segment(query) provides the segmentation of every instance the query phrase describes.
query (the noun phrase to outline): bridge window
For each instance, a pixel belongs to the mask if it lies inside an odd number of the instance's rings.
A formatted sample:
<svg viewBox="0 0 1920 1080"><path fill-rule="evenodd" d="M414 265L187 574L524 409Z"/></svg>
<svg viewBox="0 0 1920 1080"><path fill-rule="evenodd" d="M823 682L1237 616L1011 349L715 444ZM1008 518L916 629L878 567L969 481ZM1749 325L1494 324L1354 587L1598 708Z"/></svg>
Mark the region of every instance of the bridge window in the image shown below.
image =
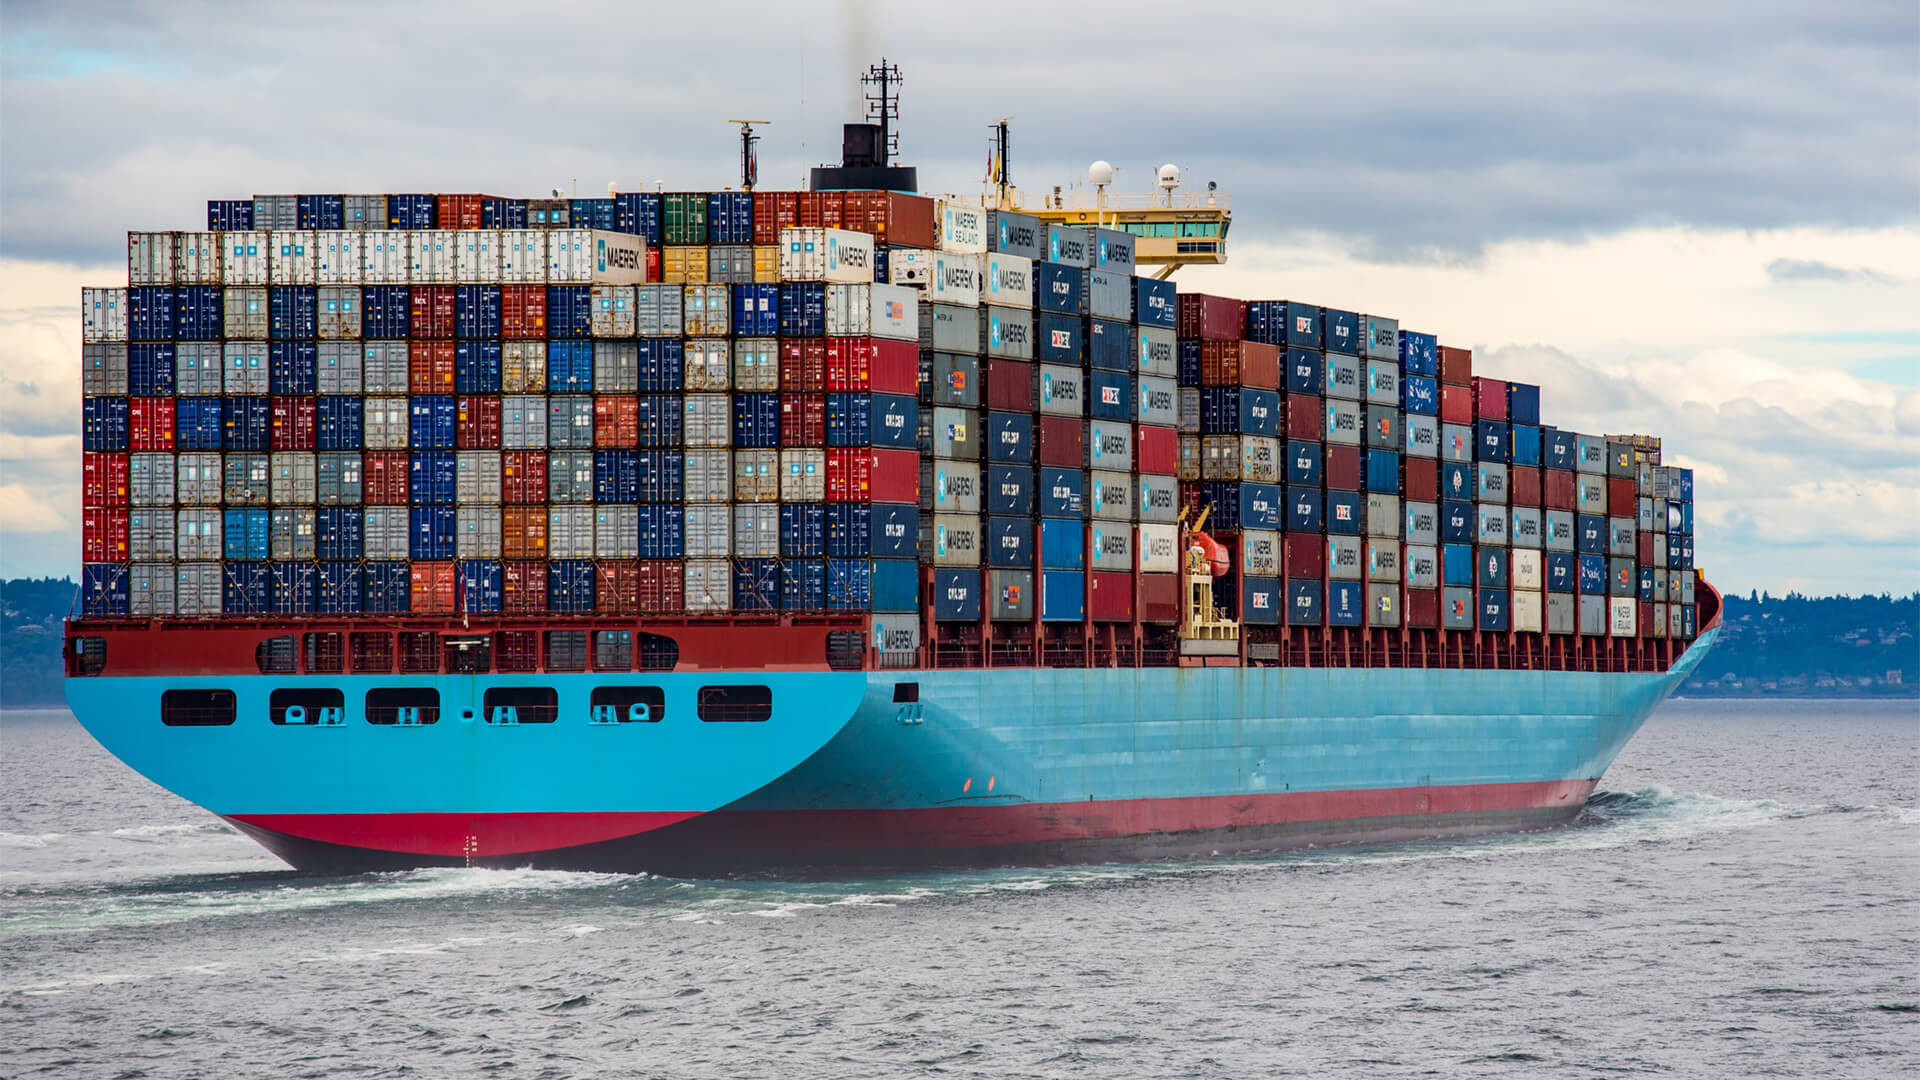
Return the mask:
<svg viewBox="0 0 1920 1080"><path fill-rule="evenodd" d="M328 688L285 688L274 690L270 696L270 719L274 725L309 725L332 726L344 723L344 696L341 690Z"/></svg>
<svg viewBox="0 0 1920 1080"><path fill-rule="evenodd" d="M558 714L558 699L555 689L543 687L497 687L486 690L483 699L483 716L489 724L542 724L554 722Z"/></svg>
<svg viewBox="0 0 1920 1080"><path fill-rule="evenodd" d="M646 686L610 686L595 688L592 693L590 717L593 723L659 723L665 716L664 692L659 688Z"/></svg>
<svg viewBox="0 0 1920 1080"><path fill-rule="evenodd" d="M917 703L919 699L919 686L917 682L902 682L894 685L893 699L894 703Z"/></svg>
<svg viewBox="0 0 1920 1080"><path fill-rule="evenodd" d="M223 726L233 724L236 714L236 697L233 691L221 689L176 689L163 692L161 704L162 722L168 726Z"/></svg>
<svg viewBox="0 0 1920 1080"><path fill-rule="evenodd" d="M419 726L437 723L439 711L439 697L436 690L421 688L382 688L368 691L365 704L367 721L375 725Z"/></svg>
<svg viewBox="0 0 1920 1080"><path fill-rule="evenodd" d="M698 713L701 720L708 722L765 722L771 716L771 692L769 687L756 685L733 686L713 686L700 688L698 699Z"/></svg>

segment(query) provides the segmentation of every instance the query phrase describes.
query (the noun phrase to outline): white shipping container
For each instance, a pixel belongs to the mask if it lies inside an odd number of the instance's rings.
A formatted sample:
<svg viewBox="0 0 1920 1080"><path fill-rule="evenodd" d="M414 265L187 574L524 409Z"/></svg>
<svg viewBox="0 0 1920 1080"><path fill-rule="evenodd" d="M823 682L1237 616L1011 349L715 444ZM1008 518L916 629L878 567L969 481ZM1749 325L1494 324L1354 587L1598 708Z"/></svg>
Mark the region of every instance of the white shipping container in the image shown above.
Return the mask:
<svg viewBox="0 0 1920 1080"><path fill-rule="evenodd" d="M362 282L368 285L381 285L410 284L411 277L410 233L405 231L370 231L362 234Z"/></svg>
<svg viewBox="0 0 1920 1080"><path fill-rule="evenodd" d="M178 615L191 617L220 615L222 611L222 565L217 562L182 562L175 565L174 607Z"/></svg>
<svg viewBox="0 0 1920 1080"><path fill-rule="evenodd" d="M400 450L408 448L409 399L402 397L366 397L363 406L363 441L367 450Z"/></svg>
<svg viewBox="0 0 1920 1080"><path fill-rule="evenodd" d="M455 500L457 505L499 505L502 500L501 451L489 450L461 450L456 453L456 489Z"/></svg>
<svg viewBox="0 0 1920 1080"><path fill-rule="evenodd" d="M684 418L683 431L683 445L688 448L723 448L731 445L732 423L730 397L725 394L688 393L683 399ZM726 367L723 363L718 366L718 377L722 386L726 383ZM693 354L692 343L689 343L688 354L690 358Z"/></svg>
<svg viewBox="0 0 1920 1080"><path fill-rule="evenodd" d="M683 586L686 611L691 612L723 612L731 609L731 563L724 558L714 559L689 559L685 566Z"/></svg>
<svg viewBox="0 0 1920 1080"><path fill-rule="evenodd" d="M933 302L945 303L968 307L979 307L982 301L983 256L943 252L935 252L933 272L927 289Z"/></svg>
<svg viewBox="0 0 1920 1080"><path fill-rule="evenodd" d="M1033 282L1032 259L1008 253L992 252L985 256L984 292L983 303L1019 309L1030 309L1032 305Z"/></svg>
<svg viewBox="0 0 1920 1080"><path fill-rule="evenodd" d="M1282 554L1280 532L1268 530L1242 530L1241 557L1242 568L1246 574L1258 576L1278 576L1281 572Z"/></svg>
<svg viewBox="0 0 1920 1080"><path fill-rule="evenodd" d="M415 284L453 284L457 278L457 236L452 230L436 230L407 231L410 281Z"/></svg>
<svg viewBox="0 0 1920 1080"><path fill-rule="evenodd" d="M500 281L504 284L541 284L547 281L547 229L502 230L499 247Z"/></svg>
<svg viewBox="0 0 1920 1080"><path fill-rule="evenodd" d="M270 234L264 231L251 230L230 232L222 234L222 282L227 285L263 286L270 282Z"/></svg>
<svg viewBox="0 0 1920 1080"><path fill-rule="evenodd" d="M277 505L312 504L317 503L317 481L315 455L309 452L276 452L271 455L271 501Z"/></svg>
<svg viewBox="0 0 1920 1080"><path fill-rule="evenodd" d="M317 285L317 255L314 232L309 230L269 232L269 283L277 285Z"/></svg>
<svg viewBox="0 0 1920 1080"><path fill-rule="evenodd" d="M500 557L502 546L502 522L499 506L457 506L455 538L456 557L463 559L496 559Z"/></svg>
<svg viewBox="0 0 1920 1080"><path fill-rule="evenodd" d="M1141 571L1157 573L1177 573L1179 562L1178 525L1169 524L1140 524L1136 529Z"/></svg>
<svg viewBox="0 0 1920 1080"><path fill-rule="evenodd" d="M685 393L718 392L725 392L730 384L730 342L725 339L689 339L683 345L683 379Z"/></svg>
<svg viewBox="0 0 1920 1080"><path fill-rule="evenodd" d="M690 337L724 337L730 333L730 290L726 284L697 284L684 286L682 294L683 310L683 333Z"/></svg>
<svg viewBox="0 0 1920 1080"><path fill-rule="evenodd" d="M595 536L594 506L588 505L554 505L549 510L548 533L548 554L551 559L581 559L593 557Z"/></svg>
<svg viewBox="0 0 1920 1080"><path fill-rule="evenodd" d="M179 453L177 460L175 493L177 504L184 506L217 506L221 503L222 463L220 454L213 452Z"/></svg>
<svg viewBox="0 0 1920 1080"><path fill-rule="evenodd" d="M636 321L635 316L634 291L633 286L597 285L591 287L590 335L597 338L631 338L635 336Z"/></svg>
<svg viewBox="0 0 1920 1080"><path fill-rule="evenodd" d="M1517 589L1512 593L1511 606L1511 627L1513 631L1524 633L1540 633L1544 631L1545 604L1543 594L1537 590Z"/></svg>
<svg viewBox="0 0 1920 1080"><path fill-rule="evenodd" d="M919 308L915 291L906 287L867 283L830 285L826 292L827 336L866 336L919 342Z"/></svg>
<svg viewBox="0 0 1920 1080"><path fill-rule="evenodd" d="M176 558L182 561L217 560L223 557L222 529L223 511L216 508L196 508L178 510L176 517Z"/></svg>
<svg viewBox="0 0 1920 1080"><path fill-rule="evenodd" d="M931 277L934 253L926 249L894 247L887 251L888 284L904 286L928 286Z"/></svg>
<svg viewBox="0 0 1920 1080"><path fill-rule="evenodd" d="M778 451L770 449L733 450L733 501L740 503L772 503L778 501L781 476L778 464Z"/></svg>
<svg viewBox="0 0 1920 1080"><path fill-rule="evenodd" d="M464 284L499 284L501 280L503 232L496 229L479 229L456 231L456 280Z"/></svg>
<svg viewBox="0 0 1920 1080"><path fill-rule="evenodd" d="M780 229L780 252L779 275L781 281L804 281L838 283L873 283L875 268L874 238L869 234L837 229L809 228Z"/></svg>
<svg viewBox="0 0 1920 1080"><path fill-rule="evenodd" d="M987 214L977 203L958 199L942 199L937 208L938 246L941 251L960 254L982 254L986 252Z"/></svg>
<svg viewBox="0 0 1920 1080"><path fill-rule="evenodd" d="M820 502L825 500L824 481L824 449L813 448L809 449L786 449L780 451L780 472L779 499L783 502Z"/></svg>
<svg viewBox="0 0 1920 1080"><path fill-rule="evenodd" d="M549 229L547 240L547 282L551 284L596 284L637 285L644 280L646 267L645 241L636 235L587 229Z"/></svg>
<svg viewBox="0 0 1920 1080"><path fill-rule="evenodd" d="M506 394L543 393L546 387L546 343L542 341L507 341L502 343L502 390Z"/></svg>
<svg viewBox="0 0 1920 1080"><path fill-rule="evenodd" d="M265 341L230 341L224 343L223 374L222 382L224 392L229 395L264 395L269 393L270 382L269 350Z"/></svg>
<svg viewBox="0 0 1920 1080"><path fill-rule="evenodd" d="M130 614L136 617L166 616L174 614L175 568L172 562L133 563L128 572Z"/></svg>
<svg viewBox="0 0 1920 1080"><path fill-rule="evenodd" d="M321 230L314 233L314 243L316 254L316 282L322 286L357 286L364 283L363 233L358 231L334 230Z"/></svg>
<svg viewBox="0 0 1920 1080"><path fill-rule="evenodd" d="M1609 635L1617 637L1632 637L1637 635L1637 601L1633 598L1611 597L1609 601Z"/></svg>
<svg viewBox="0 0 1920 1080"><path fill-rule="evenodd" d="M686 503L725 503L731 501L732 471L732 456L728 450L687 450L684 456L684 489L683 498Z"/></svg>
<svg viewBox="0 0 1920 1080"><path fill-rule="evenodd" d="M174 251L177 234L169 232L129 232L127 236L128 264L128 282L130 286L157 286L173 284L175 269Z"/></svg>
<svg viewBox="0 0 1920 1080"><path fill-rule="evenodd" d="M779 389L778 340L774 338L745 338L734 341L732 349L733 388L743 391L771 392Z"/></svg>
<svg viewBox="0 0 1920 1080"><path fill-rule="evenodd" d="M123 343L127 341L127 289L118 287L106 288L95 287L82 289L83 343Z"/></svg>
<svg viewBox="0 0 1920 1080"><path fill-rule="evenodd" d="M685 556L689 559L712 558L725 558L731 550L730 540L731 508L724 504L688 505L684 510L684 528Z"/></svg>
<svg viewBox="0 0 1920 1080"><path fill-rule="evenodd" d="M1511 563L1510 572L1513 589L1539 591L1544 588L1543 555L1539 550L1516 549L1511 552Z"/></svg>
<svg viewBox="0 0 1920 1080"><path fill-rule="evenodd" d="M205 231L190 231L176 234L174 252L175 264L174 283L178 285L220 285L223 279L223 268L222 264L223 246L220 233Z"/></svg>
<svg viewBox="0 0 1920 1080"><path fill-rule="evenodd" d="M778 505L767 502L752 504L735 504L732 509L732 554L738 558L774 558L779 556L780 509Z"/></svg>

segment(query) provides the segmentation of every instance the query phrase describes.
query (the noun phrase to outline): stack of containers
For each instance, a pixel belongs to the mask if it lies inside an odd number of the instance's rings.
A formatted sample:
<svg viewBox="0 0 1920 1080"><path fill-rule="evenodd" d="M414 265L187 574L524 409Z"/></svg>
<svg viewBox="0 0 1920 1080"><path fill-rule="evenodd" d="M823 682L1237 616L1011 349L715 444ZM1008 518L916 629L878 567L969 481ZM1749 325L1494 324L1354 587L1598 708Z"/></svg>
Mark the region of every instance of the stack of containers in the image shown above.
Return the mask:
<svg viewBox="0 0 1920 1080"><path fill-rule="evenodd" d="M1323 426L1332 418L1322 408L1338 400L1350 405L1357 396L1356 383L1344 383L1337 395L1325 395L1324 374L1328 367L1323 344L1323 312L1316 306L1295 301L1273 300L1248 303L1239 360L1243 394L1257 386L1256 405L1274 400L1279 418L1270 436L1240 436L1242 458L1249 446L1262 451L1270 440L1277 452L1272 476L1241 466L1240 481L1278 486L1277 527L1242 522L1240 609L1251 624L1319 625L1326 610L1328 568L1338 563L1342 574L1358 575L1358 553L1347 549L1357 536L1328 537L1326 470L1335 443L1322 441ZM1338 442L1343 467L1360 433L1354 418L1343 406ZM1202 472L1221 469L1220 457L1202 436ZM1201 344L1202 383L1212 375L1211 345ZM1360 489L1356 469L1336 469L1352 492ZM1330 559L1332 545L1340 546L1345 559ZM1264 392L1270 384L1276 394L1270 400ZM1342 517L1340 528L1358 519ZM1202 425L1206 418L1203 388Z"/></svg>
<svg viewBox="0 0 1920 1080"><path fill-rule="evenodd" d="M930 303L922 335L929 378L923 379L932 430L952 433L955 424L973 423L982 472L978 497L985 524L985 606L989 621L1030 624L1036 613L1036 566L1042 496L1033 459L1034 414L1043 397L1046 415L1084 416L1083 390L1077 365L1056 365L1043 380L1036 364L1035 312L1036 268L1043 252L1041 224L1030 216L995 210L987 215L983 302L978 310ZM950 497L936 486L932 496L938 501ZM1066 492L1052 498L1056 508Z"/></svg>
<svg viewBox="0 0 1920 1080"><path fill-rule="evenodd" d="M1178 623L1180 616L1179 570L1184 546L1178 532L1179 482L1177 354L1178 295L1172 282L1135 275L1130 279L1133 307L1134 356L1137 375L1136 445L1134 455L1136 489L1135 508L1139 524L1135 541L1138 558L1137 604L1140 621L1160 625Z"/></svg>
<svg viewBox="0 0 1920 1080"><path fill-rule="evenodd" d="M1474 591L1483 574L1475 558L1478 529L1478 478L1475 471L1475 414L1471 351L1457 347L1436 346L1439 374L1438 469L1438 540L1440 545L1441 627L1448 630L1473 631L1480 624L1479 603ZM1497 554L1485 576L1498 576L1506 567ZM1504 602L1497 610L1504 613Z"/></svg>
<svg viewBox="0 0 1920 1080"><path fill-rule="evenodd" d="M1434 335L1412 331L1400 332L1400 390L1404 454L1403 467L1403 612L1409 628L1434 629L1440 627L1440 551L1439 418L1440 396L1438 348Z"/></svg>
<svg viewBox="0 0 1920 1080"><path fill-rule="evenodd" d="M1030 263L987 251L984 216L974 209L956 217L942 209L931 249L895 245L889 252L888 274L898 290L909 291L916 303L919 351L915 363L918 400L914 426L919 454L920 560L931 568L929 606L935 623L978 624L983 616L986 571L994 562L994 543L985 511L979 391L981 314L984 303L1026 308ZM1019 296L1004 295L1009 284L1020 285Z"/></svg>

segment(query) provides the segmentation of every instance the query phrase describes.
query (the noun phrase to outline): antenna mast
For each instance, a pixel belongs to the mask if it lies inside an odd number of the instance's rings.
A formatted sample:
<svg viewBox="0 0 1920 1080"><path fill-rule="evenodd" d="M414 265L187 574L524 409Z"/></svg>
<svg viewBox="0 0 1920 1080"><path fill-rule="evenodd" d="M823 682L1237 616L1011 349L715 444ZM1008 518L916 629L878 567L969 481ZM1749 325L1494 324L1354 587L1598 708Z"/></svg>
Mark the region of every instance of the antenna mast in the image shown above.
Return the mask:
<svg viewBox="0 0 1920 1080"><path fill-rule="evenodd" d="M863 94L868 104L867 117L869 121L876 122L880 130L879 151L879 165L886 168L898 154L898 134L893 129L893 123L899 116L898 100L901 77L898 66L889 64L884 57L879 64L870 66L868 73L861 78L863 88L871 88Z"/></svg>
<svg viewBox="0 0 1920 1080"><path fill-rule="evenodd" d="M753 133L754 125L770 126L771 121L757 120L728 120L727 123L740 125L741 131L741 173L743 190L751 192L757 184L757 160L756 147L760 137Z"/></svg>
<svg viewBox="0 0 1920 1080"><path fill-rule="evenodd" d="M1008 195L1011 184L1009 162L1011 115L998 119L993 127L995 134L994 141L993 164L988 181L996 186L997 193L997 205L1003 209L1009 208Z"/></svg>

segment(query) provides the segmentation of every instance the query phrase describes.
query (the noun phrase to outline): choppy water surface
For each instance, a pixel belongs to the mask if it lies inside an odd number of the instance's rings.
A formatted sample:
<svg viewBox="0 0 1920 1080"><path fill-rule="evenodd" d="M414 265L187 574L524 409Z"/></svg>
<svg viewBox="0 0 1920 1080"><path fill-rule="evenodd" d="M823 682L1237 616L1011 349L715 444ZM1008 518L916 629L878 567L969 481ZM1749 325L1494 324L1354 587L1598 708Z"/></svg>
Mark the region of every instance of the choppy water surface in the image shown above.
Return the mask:
<svg viewBox="0 0 1920 1080"><path fill-rule="evenodd" d="M1911 704L1672 703L1630 745L1575 828L1526 836L1193 863L890 876L826 884L689 880L539 872L446 870L328 879L299 878L221 822L145 782L98 748L65 713L6 714L0 737L0 1075L75 1077L413 1077L1384 1076L1920 1076L1920 718Z"/></svg>

